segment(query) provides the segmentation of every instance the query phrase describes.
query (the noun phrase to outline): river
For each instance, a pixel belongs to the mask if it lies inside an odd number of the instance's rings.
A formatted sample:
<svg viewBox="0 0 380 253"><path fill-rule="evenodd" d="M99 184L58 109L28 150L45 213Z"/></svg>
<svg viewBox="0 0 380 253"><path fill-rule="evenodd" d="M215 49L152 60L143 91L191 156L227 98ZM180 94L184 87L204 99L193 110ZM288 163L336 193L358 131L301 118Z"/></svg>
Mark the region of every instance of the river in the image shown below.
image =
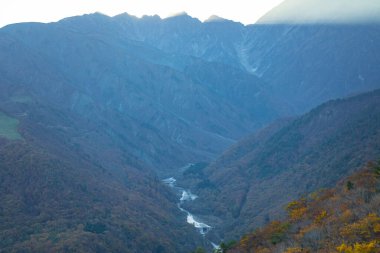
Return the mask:
<svg viewBox="0 0 380 253"><path fill-rule="evenodd" d="M205 236L212 228L212 227L204 223L188 211L187 210L183 208L183 204L186 202L192 201L198 198L198 196L194 194L192 194L190 190L187 190L183 188L176 186L176 179L173 177L165 179L161 181L172 188L177 192L179 196L181 196L178 203L177 204L178 208L183 212L187 214L187 222L195 227L201 235Z"/></svg>

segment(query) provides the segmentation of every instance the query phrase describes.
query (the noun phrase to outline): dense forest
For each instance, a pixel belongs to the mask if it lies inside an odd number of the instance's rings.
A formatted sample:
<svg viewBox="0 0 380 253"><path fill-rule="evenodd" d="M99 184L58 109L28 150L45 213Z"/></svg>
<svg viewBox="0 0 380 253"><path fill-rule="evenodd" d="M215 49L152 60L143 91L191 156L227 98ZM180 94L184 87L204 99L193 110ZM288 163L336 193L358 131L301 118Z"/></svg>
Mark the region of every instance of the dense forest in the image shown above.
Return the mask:
<svg viewBox="0 0 380 253"><path fill-rule="evenodd" d="M285 207L287 214L287 219L270 221L267 225L256 230L244 236L237 243L222 244L223 251L233 253L253 252L258 253L310 253L314 252L327 253L335 252L344 253L380 253L380 161L378 162L371 162L358 172L340 181L335 188L320 190L289 203Z"/></svg>
<svg viewBox="0 0 380 253"><path fill-rule="evenodd" d="M0 28L0 253L91 252L164 253L212 252L221 241L220 252L284 253L380 253L380 162L372 162L362 168L365 163L380 159L380 3L372 4L375 0L285 0L256 23L250 25L217 17L203 21L184 13L168 17L150 16L137 17L126 13L110 16L99 12L66 18L50 23L33 22L10 24ZM272 22L283 18L291 7L292 12L334 13L337 8L358 15L356 6L367 7L377 20L365 18L362 22L332 23L317 22L303 23ZM341 21L341 16L334 14L334 20Z"/></svg>

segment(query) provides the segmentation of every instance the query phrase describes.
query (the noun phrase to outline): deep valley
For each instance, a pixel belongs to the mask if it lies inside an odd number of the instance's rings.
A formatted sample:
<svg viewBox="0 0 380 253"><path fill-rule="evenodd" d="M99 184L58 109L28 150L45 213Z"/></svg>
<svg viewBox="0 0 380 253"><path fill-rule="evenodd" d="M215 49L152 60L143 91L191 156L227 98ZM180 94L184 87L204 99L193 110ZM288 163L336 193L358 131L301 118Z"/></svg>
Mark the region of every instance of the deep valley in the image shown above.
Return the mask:
<svg viewBox="0 0 380 253"><path fill-rule="evenodd" d="M155 16L136 17L125 13L113 17L98 13L69 17L53 23L30 22L8 25L0 29L0 252L131 252L142 253L263 252L309 253L314 252L375 253L380 251L379 161L380 155L380 21L375 8L370 20L346 22L337 14L333 21L308 20L314 16L310 14L306 22L289 22L287 14L297 6L306 10L319 3L321 13L331 5L323 6L323 0L286 0L263 17L255 24L247 25L215 16L203 22L185 13L166 18Z"/></svg>

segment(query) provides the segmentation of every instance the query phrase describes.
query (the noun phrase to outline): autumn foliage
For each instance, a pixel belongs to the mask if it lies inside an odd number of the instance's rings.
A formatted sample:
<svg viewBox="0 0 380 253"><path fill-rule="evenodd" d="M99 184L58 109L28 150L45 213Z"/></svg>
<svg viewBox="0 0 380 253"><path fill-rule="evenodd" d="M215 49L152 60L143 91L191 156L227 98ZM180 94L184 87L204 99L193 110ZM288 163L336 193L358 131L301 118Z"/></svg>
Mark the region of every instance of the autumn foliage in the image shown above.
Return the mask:
<svg viewBox="0 0 380 253"><path fill-rule="evenodd" d="M306 197L289 203L285 208L288 214L287 220L281 221L274 221L250 234L244 236L236 246L227 252L236 252L294 253L312 253L316 252L327 253L380 253L380 162L378 163L370 163L360 171L342 181L333 189L328 189L313 193Z"/></svg>

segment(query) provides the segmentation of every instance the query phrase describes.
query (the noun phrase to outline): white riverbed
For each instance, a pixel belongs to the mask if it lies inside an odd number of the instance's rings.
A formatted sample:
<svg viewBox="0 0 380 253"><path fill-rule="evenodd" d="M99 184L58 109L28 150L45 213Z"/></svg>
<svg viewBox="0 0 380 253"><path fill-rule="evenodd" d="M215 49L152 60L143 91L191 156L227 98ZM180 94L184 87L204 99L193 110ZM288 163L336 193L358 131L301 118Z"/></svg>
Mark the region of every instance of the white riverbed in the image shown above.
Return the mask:
<svg viewBox="0 0 380 253"><path fill-rule="evenodd" d="M188 211L183 208L182 207L183 203L187 201L192 201L198 198L198 196L194 194L190 193L192 192L176 186L176 179L172 177L162 180L162 181L170 187L176 189L181 195L180 199L179 200L178 207L181 211L186 213L187 215L187 223L191 224L192 225L198 230L201 235L205 235L210 231L212 227L202 222L192 214Z"/></svg>

